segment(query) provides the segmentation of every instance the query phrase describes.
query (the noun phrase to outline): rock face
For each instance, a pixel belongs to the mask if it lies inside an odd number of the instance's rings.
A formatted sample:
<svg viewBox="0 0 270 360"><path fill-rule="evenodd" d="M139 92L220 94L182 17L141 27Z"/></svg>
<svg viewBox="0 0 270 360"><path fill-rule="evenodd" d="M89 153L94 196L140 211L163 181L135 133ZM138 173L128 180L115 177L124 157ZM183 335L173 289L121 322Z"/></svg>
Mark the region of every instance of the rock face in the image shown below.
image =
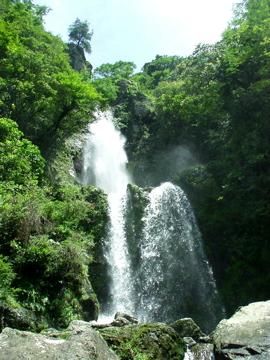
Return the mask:
<svg viewBox="0 0 270 360"><path fill-rule="evenodd" d="M68 51L70 58L72 68L78 72L86 68L89 72L91 75L92 67L92 66L86 59L83 48L73 43L69 43L68 46Z"/></svg>
<svg viewBox="0 0 270 360"><path fill-rule="evenodd" d="M46 335L30 333L7 328L6 327L0 335L0 360L46 360L44 359L53 360L115 360L119 359L109 348L98 332L93 329L89 323L81 321L73 321L70 325L67 330L61 332L55 331Z"/></svg>
<svg viewBox="0 0 270 360"><path fill-rule="evenodd" d="M241 307L229 320L221 320L213 334L213 339L216 351L216 359L243 360L270 360L270 301L260 302L252 303L247 306Z"/></svg>

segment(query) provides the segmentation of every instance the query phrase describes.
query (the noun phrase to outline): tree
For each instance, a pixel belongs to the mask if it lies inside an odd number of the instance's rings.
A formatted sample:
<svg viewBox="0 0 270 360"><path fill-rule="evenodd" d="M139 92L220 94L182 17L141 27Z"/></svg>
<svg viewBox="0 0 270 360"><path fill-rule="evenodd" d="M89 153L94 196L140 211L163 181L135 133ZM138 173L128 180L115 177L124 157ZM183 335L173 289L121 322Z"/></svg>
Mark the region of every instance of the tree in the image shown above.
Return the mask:
<svg viewBox="0 0 270 360"><path fill-rule="evenodd" d="M136 67L136 66L133 62L119 61L113 64L107 63L103 64L95 69L94 74L94 80L95 78L94 84L98 92L102 94L105 100L112 104L114 103L117 98L119 94L119 87L122 80L127 80L131 78Z"/></svg>
<svg viewBox="0 0 270 360"><path fill-rule="evenodd" d="M71 43L75 43L77 47L80 47L84 49L87 53L91 53L91 47L90 43L93 33L93 31L89 29L89 23L86 21L81 21L81 20L77 18L73 24L69 27L69 38Z"/></svg>
<svg viewBox="0 0 270 360"><path fill-rule="evenodd" d="M109 78L109 77L116 81L122 79L127 79L131 77L136 67L136 66L133 62L119 61L113 64L108 63L104 64L95 69L95 77L98 78Z"/></svg>

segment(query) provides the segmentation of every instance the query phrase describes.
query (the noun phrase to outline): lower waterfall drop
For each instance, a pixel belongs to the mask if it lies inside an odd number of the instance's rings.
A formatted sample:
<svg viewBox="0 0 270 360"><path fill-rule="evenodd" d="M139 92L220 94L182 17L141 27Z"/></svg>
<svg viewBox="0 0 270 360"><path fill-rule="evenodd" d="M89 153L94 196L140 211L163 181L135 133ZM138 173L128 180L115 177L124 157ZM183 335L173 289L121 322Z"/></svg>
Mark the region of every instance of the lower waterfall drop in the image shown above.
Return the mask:
<svg viewBox="0 0 270 360"><path fill-rule="evenodd" d="M201 237L192 208L183 190L178 186L166 182L155 188L149 193L149 203L146 207L143 220L144 226L140 243L140 264L138 284L140 295L138 313L141 319L145 321L161 321L166 322L173 321L181 317L191 317L196 321L206 330L211 330L222 316L222 308L219 300L213 275L203 250Z"/></svg>

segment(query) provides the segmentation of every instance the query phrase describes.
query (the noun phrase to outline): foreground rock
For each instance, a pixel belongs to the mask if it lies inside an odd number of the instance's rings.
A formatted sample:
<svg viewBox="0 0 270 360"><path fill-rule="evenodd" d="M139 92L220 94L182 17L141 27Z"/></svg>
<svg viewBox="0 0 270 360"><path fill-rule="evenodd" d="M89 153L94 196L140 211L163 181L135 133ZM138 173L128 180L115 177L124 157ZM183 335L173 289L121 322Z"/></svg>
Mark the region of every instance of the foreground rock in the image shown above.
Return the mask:
<svg viewBox="0 0 270 360"><path fill-rule="evenodd" d="M270 360L270 301L260 302L252 303L247 306L241 307L229 320L221 320L213 334L213 339L216 351L216 359L237 360Z"/></svg>
<svg viewBox="0 0 270 360"><path fill-rule="evenodd" d="M120 359L127 360L139 359L148 360L179 360L184 359L184 355L186 348L186 346L184 342L176 332L176 331L169 326L161 323L151 323L153 324L130 325L119 327L109 327L99 330L102 336L108 344L118 355Z"/></svg>
<svg viewBox="0 0 270 360"><path fill-rule="evenodd" d="M55 331L46 335L31 333L8 328L5 328L0 335L0 360L46 360L92 360L115 360L120 359L111 351L106 343L99 334L93 329L89 323L81 321L73 321L70 325L67 330L61 332Z"/></svg>

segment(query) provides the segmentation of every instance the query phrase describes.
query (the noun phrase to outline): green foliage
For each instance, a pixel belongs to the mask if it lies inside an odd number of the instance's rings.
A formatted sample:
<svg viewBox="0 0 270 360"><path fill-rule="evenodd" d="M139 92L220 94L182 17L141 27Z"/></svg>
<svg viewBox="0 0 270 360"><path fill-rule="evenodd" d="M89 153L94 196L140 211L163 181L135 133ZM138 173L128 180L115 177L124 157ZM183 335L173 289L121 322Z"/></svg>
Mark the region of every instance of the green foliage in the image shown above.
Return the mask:
<svg viewBox="0 0 270 360"><path fill-rule="evenodd" d="M111 78L116 81L116 80L125 79L129 78L133 73L136 66L133 62L129 62L119 61L113 64L108 64L110 63L103 64L97 68L95 70L94 74L96 78Z"/></svg>
<svg viewBox="0 0 270 360"><path fill-rule="evenodd" d="M110 78L103 78L99 79L95 79L94 84L97 91L102 94L104 101L105 105L108 104L112 104L116 101L118 94L118 87L114 80Z"/></svg>
<svg viewBox="0 0 270 360"><path fill-rule="evenodd" d="M70 320L76 318L93 319L97 317L98 303L89 281L89 266L93 259L95 244L100 243L107 222L107 203L105 195L100 191L92 187L83 187L74 184L74 179L68 176L71 154L59 150L66 147L66 139L83 128L89 121L91 113L101 99L85 72L77 73L71 68L66 46L60 39L45 31L42 22L47 9L33 4L32 1L0 1L0 210L0 300L12 306L22 306L37 315L41 321L56 326L66 326ZM89 51L92 34L89 30L87 23L78 20L70 27L70 39L74 45ZM56 170L57 160L63 162L53 184L47 179L47 174ZM40 148L49 162L42 158ZM47 173L43 172L46 164Z"/></svg>
<svg viewBox="0 0 270 360"><path fill-rule="evenodd" d="M175 77L174 73L177 66L179 64L184 60L180 57L176 56L163 56L157 55L155 60L145 64L143 67L144 78L139 78L139 81L143 84L148 87L153 88L158 85L158 82L171 80Z"/></svg>
<svg viewBox="0 0 270 360"><path fill-rule="evenodd" d="M0 147L1 155L0 212L0 268L1 282L0 295L1 299L12 306L18 304L32 311L37 315L47 319L48 323L62 327L67 326L71 319L82 318L91 319L95 318L98 305L89 281L89 266L93 259L94 245L99 242L104 233L107 220L107 203L105 195L94 187L82 187L68 183L54 185L54 188L37 186L45 163L37 147L24 138L16 123L8 119L0 119L1 137Z"/></svg>
<svg viewBox="0 0 270 360"><path fill-rule="evenodd" d="M29 2L25 3L15 2L1 3L0 14L0 50L1 54L0 65L0 116L15 119L27 137L42 147L43 152L48 153L56 142L75 132L87 123L91 112L100 98L91 83L85 81L82 75L74 72L70 66L65 44L58 38L44 31L40 11L37 15L37 8Z"/></svg>
<svg viewBox="0 0 270 360"><path fill-rule="evenodd" d="M7 255L14 268L14 285L19 303L29 309L46 317L56 326L65 326L71 318L86 316L92 318L97 315L84 315L84 305L86 301L90 303L98 301L91 296L88 269L89 265L93 259L94 252L93 247L95 242L99 242L104 232L107 219L107 203L104 195L98 190L94 188L81 188L71 184L67 189L60 188L57 193L51 195L43 190L36 187L25 189L7 186L2 188L0 208L1 207L0 229L2 234L0 244L1 253ZM90 310L90 305L88 305L88 313Z"/></svg>
<svg viewBox="0 0 270 360"><path fill-rule="evenodd" d="M15 301L15 293L13 288L12 287L12 283L15 277L15 274L10 263L9 264L8 259L0 255L0 276L1 280L0 285L0 301L4 301L5 303L14 305Z"/></svg>
<svg viewBox="0 0 270 360"><path fill-rule="evenodd" d="M31 235L38 234L42 227L42 213L41 208L44 201L46 200L44 192L36 186L31 186L27 188L20 187L4 183L0 188L0 198L1 200L0 205L1 213L0 222L1 238L0 240L1 252L8 255L11 251L11 244L14 239L23 243L27 243Z"/></svg>
<svg viewBox="0 0 270 360"><path fill-rule="evenodd" d="M94 32L89 30L89 25L87 21L81 21L81 20L77 18L73 24L69 27L69 37L70 41L75 43L76 45L77 46L83 48L86 52L91 53L91 47L90 43L93 33Z"/></svg>
<svg viewBox="0 0 270 360"><path fill-rule="evenodd" d="M18 125L10 119L0 118L0 181L6 181L13 182L17 184L24 185L41 180L41 176L43 175L44 165L44 160L41 156L39 149L29 141L22 138L22 132L18 130Z"/></svg>
<svg viewBox="0 0 270 360"><path fill-rule="evenodd" d="M121 87L122 81L130 78L135 70L136 66L133 62L119 61L113 64L106 63L102 65L95 69L94 74L95 81L94 82L96 88L103 96L105 100L108 104L114 104L118 96L121 91Z"/></svg>
<svg viewBox="0 0 270 360"><path fill-rule="evenodd" d="M19 288L17 291L18 298L22 305L38 314L49 316L54 323L59 326L66 326L70 320L81 317L82 313L80 302L83 292L83 286L88 282L88 275L87 266L90 260L81 243L79 246L78 239L68 240L61 243L56 242L44 235L45 236L32 237L26 246L21 245L17 243L13 243L14 256L13 261L14 267L17 274L15 283Z"/></svg>
<svg viewBox="0 0 270 360"><path fill-rule="evenodd" d="M11 266L3 256L0 256L0 267L1 285L1 290L9 287L11 284L15 277L15 275L13 271Z"/></svg>

